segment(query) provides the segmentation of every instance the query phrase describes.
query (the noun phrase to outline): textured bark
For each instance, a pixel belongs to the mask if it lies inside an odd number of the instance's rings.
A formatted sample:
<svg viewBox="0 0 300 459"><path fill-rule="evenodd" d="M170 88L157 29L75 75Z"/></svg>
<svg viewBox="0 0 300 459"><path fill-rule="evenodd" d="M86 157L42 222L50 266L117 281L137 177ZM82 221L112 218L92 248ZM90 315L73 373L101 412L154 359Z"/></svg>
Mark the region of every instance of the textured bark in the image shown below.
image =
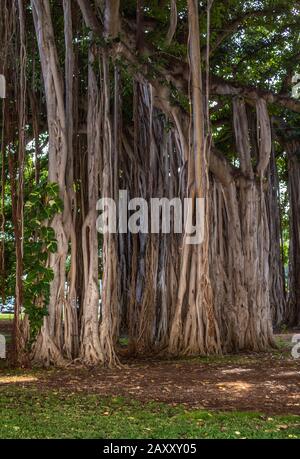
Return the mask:
<svg viewBox="0 0 300 459"><path fill-rule="evenodd" d="M99 320L99 280L98 259L99 255L98 240L98 236L96 226L97 214L96 207L99 196L99 183L101 148L101 138L103 122L103 107L95 71L92 69L95 62L95 58L92 49L89 54L88 102L87 133L87 156L88 198L88 206L87 215L83 225L82 234L82 243L84 271L84 296L82 320L81 321L81 344L80 357L85 364L96 364L102 362L102 350L100 343L98 326Z"/></svg>
<svg viewBox="0 0 300 459"><path fill-rule="evenodd" d="M187 196L193 198L205 198L205 226L203 243L195 245L188 245L184 236L182 248L182 257L176 306L170 333L169 352L177 354L200 354L217 353L221 351L219 329L216 319L213 301L208 261L209 236L208 229L209 225L208 184L207 176L208 168L207 156L204 128L204 102L202 92L201 63L200 53L198 3L193 0L188 0L189 29L189 53L192 89L192 121L193 131L192 147L188 154ZM184 145L180 146L184 152Z"/></svg>
<svg viewBox="0 0 300 459"><path fill-rule="evenodd" d="M23 232L24 218L23 220L24 198L24 175L25 153L26 100L26 74L25 76L27 58L26 49L25 25L24 4L22 0L18 0L17 7L19 22L20 44L19 61L20 59L19 67L20 77L19 86L18 109L19 113L18 128L18 176L14 199L12 199L12 203L14 218L15 246L16 254L16 288L13 330L13 360L15 364L20 364L24 358L25 345L24 338L21 331L21 311L23 304Z"/></svg>
<svg viewBox="0 0 300 459"><path fill-rule="evenodd" d="M66 100L65 104L66 122L67 160L68 166L66 172L66 190L65 205L67 206L64 217L66 229L70 243L70 250L71 264L68 279L68 285L65 304L64 302L64 342L63 349L69 359L77 357L79 348L76 282L76 273L77 269L76 264L77 240L75 231L76 199L74 188L74 150L73 146L74 134L74 79L75 63L73 45L73 34L72 11L71 0L64 0L63 4L64 14L64 29L66 54L65 61L65 96Z"/></svg>
<svg viewBox="0 0 300 459"><path fill-rule="evenodd" d="M127 318L130 340L130 348L132 353L148 353L155 349L158 350L166 346L172 302L170 297L175 293L169 289L169 277L175 260L171 258L171 251L177 235L170 234L166 235L161 234L162 221L160 221L160 234L141 234L131 235L130 241L131 251L128 280L130 286L128 303ZM167 121L163 114L153 107L153 89L150 85L136 82L135 86L134 107L134 134L133 139L126 139L124 155L129 158L134 156L137 160L130 167L129 197L140 196L148 202L150 197L160 199L164 197L175 198L178 191L179 174L178 169L181 164L174 140L174 134L166 130Z"/></svg>
<svg viewBox="0 0 300 459"><path fill-rule="evenodd" d="M118 244L116 234L106 233L103 237L103 282L100 331L100 340L102 352L102 363L111 367L120 365L115 350L115 346L119 330L120 315L119 308L119 286L118 263ZM110 99L109 62L106 54L104 52L102 56L103 78L103 121L104 125L103 136L102 196L106 198L113 198L117 202L118 182L118 170L114 169L114 164L118 163L118 123L117 119L119 115L118 110L118 85L116 81L115 86L115 111L114 116L115 120L112 128L110 109Z"/></svg>
<svg viewBox="0 0 300 459"><path fill-rule="evenodd" d="M213 283L214 300L220 331L223 352L228 352L246 349L251 350L264 350L273 344L269 297L269 262L268 258L269 244L268 222L266 216L265 197L261 200L259 184L250 183L244 179L238 179L232 182L230 186L224 187L217 181L213 179L211 236L210 257L210 266Z"/></svg>
<svg viewBox="0 0 300 459"><path fill-rule="evenodd" d="M270 142L260 136L254 136L257 145L256 170L259 163L261 177L256 177L250 156L253 149L249 142L247 148L240 144L241 132L248 132L246 109L236 126L238 150L247 165L247 176L239 174L216 152L211 162L211 169L217 169L221 182L212 177L210 208L210 238L209 263L212 282L212 300L215 322L219 331L220 349L225 352L249 349L258 351L267 349L273 342L270 306L270 267L269 262L270 238L266 204L268 197L262 184L268 166ZM131 246L131 276L127 277L130 285L129 306L127 322L133 352L164 351L165 346L175 354L216 352L216 348L207 348L208 339L201 341L206 329L207 316L200 310L198 322L193 317L193 306L196 275L192 265L196 255L191 246L189 264L183 264L185 254L177 249L182 242L178 236L156 236L140 235L133 238ZM169 190L169 197L184 196L187 188L184 162L187 157L187 136L183 123L176 124L177 115L175 111L175 125L166 142L162 133L164 129L157 124L153 125L154 139L147 128L152 117L149 109L151 92L147 86L137 84L137 135L130 141L138 147L135 152L128 139L124 143L128 161L138 158L133 168L130 193L135 190L147 198L146 190L153 196L161 190ZM266 110L260 107L257 111L260 124L268 126ZM184 306L178 314L178 297ZM150 145L157 151L152 157ZM193 349L190 339L197 343ZM180 285L184 292L180 298ZM180 277L182 271L189 275ZM155 183L151 182L150 177L155 177ZM271 135L268 129L263 135ZM164 118L154 115L155 120ZM165 166L167 174L161 173ZM195 331L198 324L200 332ZM168 151L168 142L172 143ZM164 145L161 149L156 145Z"/></svg>
<svg viewBox="0 0 300 459"><path fill-rule="evenodd" d="M44 320L41 336L38 340L33 352L33 359L44 364L55 363L62 360L62 351L64 346L69 357L74 350L72 339L77 334L72 331L76 323L68 324L68 316L71 310L75 307L74 298L66 298L65 294L66 272L66 261L68 253L68 245L72 223L69 198L66 186L66 166L68 158L68 138L64 100L63 80L60 71L54 37L49 1L41 2L31 0L32 8L43 74L46 98L49 138L49 160L48 167L49 171L48 180L59 184L60 196L64 204L63 214L56 214L51 224L56 236L58 249L57 253L49 255L49 266L53 269L54 278L50 286L50 299L48 307L48 315ZM65 312L65 316L67 321L66 338L72 340L64 343L63 324L63 308Z"/></svg>
<svg viewBox="0 0 300 459"><path fill-rule="evenodd" d="M270 123L264 100L259 100L256 105L258 158L253 158L257 160L256 170L259 177L255 178L251 158L251 150L248 138L249 127L246 111L242 108L244 101L234 102L234 120L239 116L239 122L234 124L237 149L244 175L239 178L237 182L238 190L232 190L230 204L235 216L233 226L238 235L235 245L240 245L239 249L240 255L236 255L235 262L242 263L242 271L243 281L238 280L238 285L245 289L246 296L239 306L246 308L244 314L245 318L238 328L240 336L239 346L259 350L263 350L273 344L270 307L269 261L270 241L270 235L267 217L266 200L263 183L271 152L271 136ZM246 147L243 135L247 137Z"/></svg>
<svg viewBox="0 0 300 459"><path fill-rule="evenodd" d="M88 363L99 363L110 366L120 365L115 352L115 344L119 329L120 318L119 307L119 284L117 268L118 240L114 235L104 234L102 251L103 257L103 279L101 305L100 324L97 333L94 327L96 319L95 313L96 303L98 296L97 311L99 302L98 268L96 268L96 254L90 254L92 266L89 266L89 275L92 279L93 293L87 293L87 278L85 274L85 296L82 323L82 328L84 331L85 310L94 309L87 314L94 317L88 321L92 329L89 333L90 348L87 352L91 355L86 355L83 347L81 351L82 358ZM104 51L100 58L101 62L103 83L101 89L102 117L102 156L103 160L99 174L101 169L101 189L102 197L115 197L118 181L118 172L114 166L118 160L117 147L113 142L117 135L114 130L118 129L116 123L112 127L110 110L109 77L109 64L107 56ZM115 38L119 30L119 1L105 2L104 20L105 24L104 31L106 38ZM94 14L90 4L84 0L78 0L85 22L95 34L102 33L101 28ZM97 249L97 264L98 262L98 245L94 231L97 229L91 227L96 221L96 212L95 195L89 198L89 212L92 212L92 221L88 224L89 229L91 249ZM87 177L89 189L96 185L95 176L90 184L90 175L96 173L90 168ZM83 253L86 265L88 266L86 248L84 244L86 235L83 235ZM95 115L90 118L95 130L99 129L100 123L95 124ZM90 141L93 142L94 132L90 131ZM94 100L90 99L90 107L94 105ZM92 68L88 71L91 77Z"/></svg>
<svg viewBox="0 0 300 459"><path fill-rule="evenodd" d="M268 196L267 203L268 221L270 232L270 251L269 255L270 273L270 302L272 317L273 326L277 328L284 322L286 311L286 303L285 280L281 246L281 224L279 198L279 183L274 148L273 146L267 175L268 181Z"/></svg>
<svg viewBox="0 0 300 459"><path fill-rule="evenodd" d="M286 143L286 150L288 157L288 187L290 206L290 236L289 259L289 287L286 315L286 323L291 326L299 326L300 322L300 195L299 191L300 183L300 143L297 138Z"/></svg>
<svg viewBox="0 0 300 459"><path fill-rule="evenodd" d="M119 10L120 4L120 0L105 0L104 21L104 35L112 39L116 38L119 32L120 28Z"/></svg>
<svg viewBox="0 0 300 459"><path fill-rule="evenodd" d="M171 43L176 31L177 25L177 9L176 0L171 0L171 5L170 20L170 24L166 39L168 44L170 44Z"/></svg>

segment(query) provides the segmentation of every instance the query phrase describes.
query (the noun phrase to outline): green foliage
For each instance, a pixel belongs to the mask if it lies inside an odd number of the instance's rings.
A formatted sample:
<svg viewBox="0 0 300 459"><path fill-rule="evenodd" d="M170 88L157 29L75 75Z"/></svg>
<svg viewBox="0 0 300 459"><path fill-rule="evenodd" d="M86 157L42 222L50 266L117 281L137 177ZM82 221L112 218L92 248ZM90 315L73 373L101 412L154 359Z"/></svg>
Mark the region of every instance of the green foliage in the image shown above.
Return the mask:
<svg viewBox="0 0 300 459"><path fill-rule="evenodd" d="M52 269L47 266L47 261L50 253L55 253L57 250L57 243L54 230L50 225L52 218L58 213L62 212L62 203L59 197L59 189L56 183L40 184L30 195L25 205L24 218L24 312L28 315L30 323L30 345L34 342L36 336L42 325L44 316L47 315L47 306L49 299L50 283L53 278L53 274Z"/></svg>

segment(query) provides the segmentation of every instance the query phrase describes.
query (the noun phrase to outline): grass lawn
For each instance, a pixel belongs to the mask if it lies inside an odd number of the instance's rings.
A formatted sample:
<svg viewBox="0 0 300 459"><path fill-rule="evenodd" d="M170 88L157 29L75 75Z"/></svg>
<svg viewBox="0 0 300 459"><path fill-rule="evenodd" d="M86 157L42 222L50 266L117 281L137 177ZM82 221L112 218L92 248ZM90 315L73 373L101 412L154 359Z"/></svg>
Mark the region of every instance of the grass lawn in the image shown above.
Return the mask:
<svg viewBox="0 0 300 459"><path fill-rule="evenodd" d="M175 439L238 439L242 438L257 439L300 439L299 392L299 363L290 357L290 336L280 335L281 345L270 353L221 356L165 361L141 361L133 366L125 367L123 371L97 368L93 370L77 367L60 370L24 369L12 370L0 359L0 439L47 438L126 439ZM3 325L3 333L9 333ZM232 411L225 411L230 406ZM194 408L197 403L199 408Z"/></svg>
<svg viewBox="0 0 300 459"><path fill-rule="evenodd" d="M143 404L118 397L102 397L90 394L86 395L67 393L63 390L44 392L34 388L10 386L8 383L0 388L0 438L5 439L40 438L46 438L133 439L143 438L154 439L160 438L165 439L222 438L226 439L249 438L300 438L300 416L268 416L254 413L238 412L219 412L199 410L187 410L182 406L173 407L162 403L151 403Z"/></svg>
<svg viewBox="0 0 300 459"><path fill-rule="evenodd" d="M12 314L4 314L0 313L0 320L4 320L8 321L9 320L13 320L14 315Z"/></svg>

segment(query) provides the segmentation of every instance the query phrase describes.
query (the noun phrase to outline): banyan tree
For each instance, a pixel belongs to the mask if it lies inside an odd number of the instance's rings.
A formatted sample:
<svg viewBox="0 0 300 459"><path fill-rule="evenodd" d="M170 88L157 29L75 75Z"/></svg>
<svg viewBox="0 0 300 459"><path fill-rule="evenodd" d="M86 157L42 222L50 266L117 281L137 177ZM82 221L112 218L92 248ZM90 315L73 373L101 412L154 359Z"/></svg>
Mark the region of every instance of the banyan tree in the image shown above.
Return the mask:
<svg viewBox="0 0 300 459"><path fill-rule="evenodd" d="M299 58L299 3L283 1L248 2L108 0L0 0L0 72L6 79L6 98L1 103L1 216L0 265L2 302L9 295L15 298L13 359L17 362L62 365L74 360L90 365L119 366L119 338L124 335L128 338L128 352L133 355L152 354L177 356L217 354L247 350L264 351L274 345L273 329L282 325L296 326L300 324L300 158L299 102L292 94L292 80ZM168 200L171 232L163 232L163 211L156 232L145 232L137 218L138 231L97 232L98 200L104 197L118 202L120 190L126 190L128 198L158 199L161 205ZM188 231L174 232L177 217L171 203L187 199L190 204L188 210L192 221L196 221L198 197L203 201L203 237L200 243L190 244ZM265 26L268 17L273 17L272 26ZM285 250L286 238L290 238L289 251ZM116 220L119 228L121 216L117 211Z"/></svg>

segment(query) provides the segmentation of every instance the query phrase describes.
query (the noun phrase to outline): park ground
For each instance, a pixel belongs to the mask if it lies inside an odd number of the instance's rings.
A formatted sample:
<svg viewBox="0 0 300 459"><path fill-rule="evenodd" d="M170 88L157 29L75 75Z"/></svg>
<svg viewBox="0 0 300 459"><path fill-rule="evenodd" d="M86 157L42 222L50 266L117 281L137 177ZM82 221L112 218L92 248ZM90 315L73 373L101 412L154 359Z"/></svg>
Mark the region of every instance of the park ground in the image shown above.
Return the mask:
<svg viewBox="0 0 300 459"><path fill-rule="evenodd" d="M122 361L124 368L111 370L99 368L88 369L77 365L71 365L66 369L11 369L5 361L0 364L0 438L146 438L150 439L163 438L275 438L300 439L300 359L294 359L291 355L291 342L292 334L287 332L276 335L277 349L263 354L249 353L216 357L189 358L177 360L131 359L124 354ZM0 333L4 333L9 341L11 322L7 317L0 317Z"/></svg>

